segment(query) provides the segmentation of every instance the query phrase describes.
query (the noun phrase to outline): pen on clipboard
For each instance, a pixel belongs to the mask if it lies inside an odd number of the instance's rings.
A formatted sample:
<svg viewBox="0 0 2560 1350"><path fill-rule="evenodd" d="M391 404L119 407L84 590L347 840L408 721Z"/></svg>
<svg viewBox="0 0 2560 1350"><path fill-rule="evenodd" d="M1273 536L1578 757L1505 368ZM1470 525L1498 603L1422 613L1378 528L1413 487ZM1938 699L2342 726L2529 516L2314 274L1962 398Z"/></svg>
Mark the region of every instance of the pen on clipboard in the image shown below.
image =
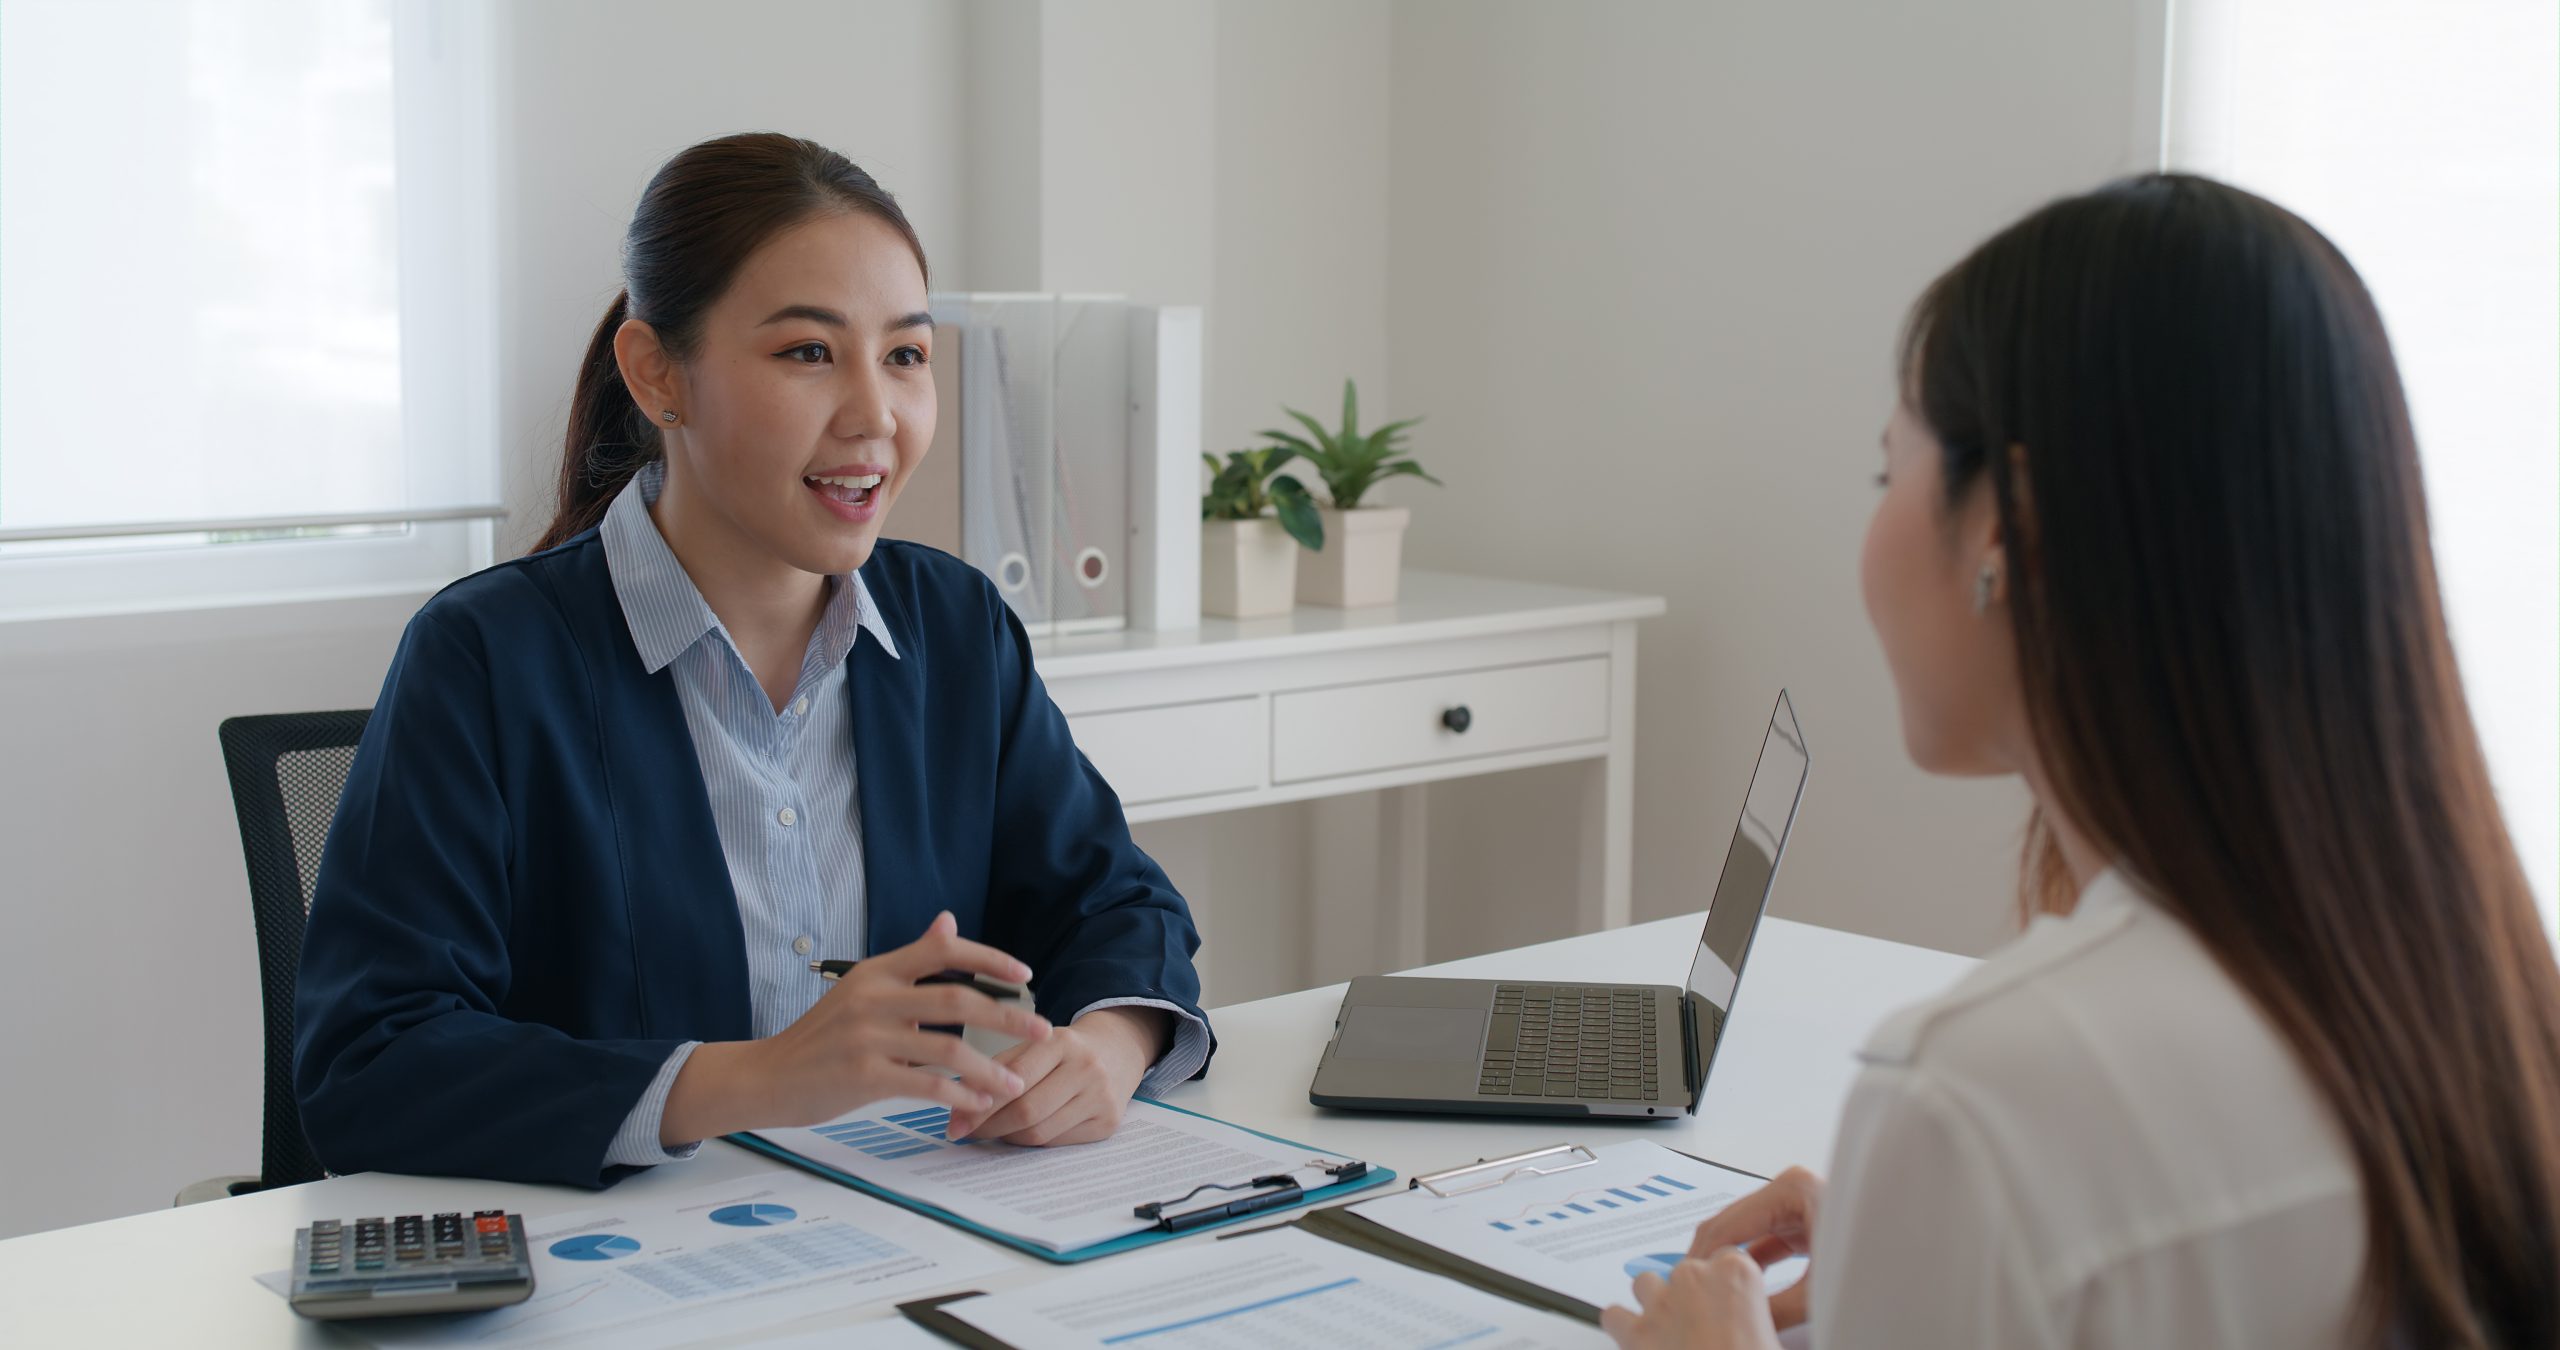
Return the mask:
<svg viewBox="0 0 2560 1350"><path fill-rule="evenodd" d="M966 986L988 997L1000 1000L1020 998L1026 993L1024 987L993 980L963 971L945 971L926 975L914 982L920 984L949 984ZM809 962L809 970L829 982L837 981L852 971L858 963L852 960L821 960Z"/></svg>
<svg viewBox="0 0 2560 1350"><path fill-rule="evenodd" d="M1167 1200L1149 1202L1132 1207L1134 1217L1151 1221L1158 1231L1177 1232L1301 1203L1309 1194L1292 1172L1257 1176L1239 1183L1203 1183L1184 1195ZM1335 1164L1317 1158L1305 1165L1326 1175L1329 1185L1353 1181L1367 1175L1370 1169L1365 1161L1347 1160ZM1205 1191L1231 1191L1252 1190L1254 1194L1177 1213L1166 1213L1171 1207L1188 1202Z"/></svg>

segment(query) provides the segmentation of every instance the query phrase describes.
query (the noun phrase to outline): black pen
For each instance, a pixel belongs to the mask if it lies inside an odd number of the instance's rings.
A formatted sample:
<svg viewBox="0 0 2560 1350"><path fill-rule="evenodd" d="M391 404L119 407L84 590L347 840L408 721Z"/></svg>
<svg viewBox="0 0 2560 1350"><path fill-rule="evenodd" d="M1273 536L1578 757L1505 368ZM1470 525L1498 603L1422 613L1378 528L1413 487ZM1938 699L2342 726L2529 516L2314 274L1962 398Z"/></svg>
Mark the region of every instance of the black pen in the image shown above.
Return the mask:
<svg viewBox="0 0 2560 1350"><path fill-rule="evenodd" d="M965 985L990 998L1004 1000L1022 997L1026 991L1024 987L991 980L966 971L943 971L924 976L914 983ZM830 982L841 979L857 965L857 961L836 959L809 962L809 970Z"/></svg>
<svg viewBox="0 0 2560 1350"><path fill-rule="evenodd" d="M1160 1216L1156 1222L1159 1231L1182 1232L1217 1222L1295 1205L1305 1200L1305 1191L1294 1179L1284 1178L1281 1188L1178 1214Z"/></svg>

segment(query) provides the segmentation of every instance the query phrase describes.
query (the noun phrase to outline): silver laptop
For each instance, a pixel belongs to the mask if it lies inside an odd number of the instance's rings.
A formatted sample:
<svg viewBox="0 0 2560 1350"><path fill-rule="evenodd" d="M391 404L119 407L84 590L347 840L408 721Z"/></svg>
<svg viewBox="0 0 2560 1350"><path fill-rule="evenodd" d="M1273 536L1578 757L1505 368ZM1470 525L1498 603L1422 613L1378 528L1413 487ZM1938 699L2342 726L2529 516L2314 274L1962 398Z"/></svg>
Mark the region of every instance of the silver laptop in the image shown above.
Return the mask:
<svg viewBox="0 0 2560 1350"><path fill-rule="evenodd" d="M1695 1113L1758 925L1765 910L1809 771L1809 755L1785 691L1779 695L1713 897L1686 986L1364 976L1352 981L1310 1091L1314 1105L1336 1108L1493 1114L1643 1117Z"/></svg>

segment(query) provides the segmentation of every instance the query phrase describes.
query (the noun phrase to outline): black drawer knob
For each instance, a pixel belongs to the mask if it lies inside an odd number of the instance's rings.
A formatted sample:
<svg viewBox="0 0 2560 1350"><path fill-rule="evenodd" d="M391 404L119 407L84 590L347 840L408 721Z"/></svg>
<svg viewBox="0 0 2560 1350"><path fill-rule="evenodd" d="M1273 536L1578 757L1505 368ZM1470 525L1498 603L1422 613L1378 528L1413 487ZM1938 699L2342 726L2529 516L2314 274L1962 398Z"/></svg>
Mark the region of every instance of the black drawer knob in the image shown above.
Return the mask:
<svg viewBox="0 0 2560 1350"><path fill-rule="evenodd" d="M1462 734L1468 731L1472 724L1472 712L1465 704L1446 709L1441 717L1442 724L1453 733Z"/></svg>

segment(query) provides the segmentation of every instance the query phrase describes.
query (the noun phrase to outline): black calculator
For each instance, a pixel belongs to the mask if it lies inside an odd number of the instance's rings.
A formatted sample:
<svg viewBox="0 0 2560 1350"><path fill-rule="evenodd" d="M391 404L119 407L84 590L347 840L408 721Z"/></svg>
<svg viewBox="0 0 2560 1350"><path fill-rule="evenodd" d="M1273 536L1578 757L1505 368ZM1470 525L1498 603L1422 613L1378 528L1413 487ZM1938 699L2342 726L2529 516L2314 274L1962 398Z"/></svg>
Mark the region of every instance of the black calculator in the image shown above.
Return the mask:
<svg viewBox="0 0 2560 1350"><path fill-rule="evenodd" d="M518 1303L530 1296L535 1283L521 1215L485 1209L467 1217L460 1213L317 1221L297 1231L289 1301L295 1312L318 1319L343 1319L478 1310Z"/></svg>

